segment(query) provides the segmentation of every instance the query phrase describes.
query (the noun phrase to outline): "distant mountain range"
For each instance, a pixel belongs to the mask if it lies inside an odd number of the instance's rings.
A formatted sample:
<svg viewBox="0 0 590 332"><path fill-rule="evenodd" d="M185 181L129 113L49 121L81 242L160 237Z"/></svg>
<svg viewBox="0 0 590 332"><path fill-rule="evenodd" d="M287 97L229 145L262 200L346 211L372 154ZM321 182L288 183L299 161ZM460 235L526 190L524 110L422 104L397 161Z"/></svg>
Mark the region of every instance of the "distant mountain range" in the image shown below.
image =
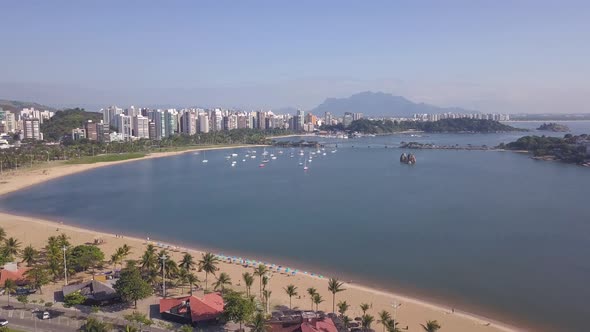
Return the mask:
<svg viewBox="0 0 590 332"><path fill-rule="evenodd" d="M310 111L317 115L323 115L325 111L337 115L341 115L346 112L362 113L366 116L390 116L409 117L415 114L422 114L429 113L433 114L450 112L459 113L479 113L476 111L455 107L440 107L423 103L415 103L403 97L381 92L374 92L368 91L355 94L347 98L328 98L321 104Z"/></svg>
<svg viewBox="0 0 590 332"><path fill-rule="evenodd" d="M0 99L0 108L6 111L16 112L20 112L24 108L34 108L40 110L47 110L54 111L55 109L51 107L33 102L26 102L20 101L6 100Z"/></svg>

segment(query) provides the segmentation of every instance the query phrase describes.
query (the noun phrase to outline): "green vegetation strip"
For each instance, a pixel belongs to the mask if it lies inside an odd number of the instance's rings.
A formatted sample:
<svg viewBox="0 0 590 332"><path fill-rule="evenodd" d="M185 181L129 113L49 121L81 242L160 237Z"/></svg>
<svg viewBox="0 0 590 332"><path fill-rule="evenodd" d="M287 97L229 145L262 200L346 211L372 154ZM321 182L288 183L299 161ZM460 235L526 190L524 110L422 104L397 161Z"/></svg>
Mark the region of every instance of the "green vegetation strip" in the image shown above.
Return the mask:
<svg viewBox="0 0 590 332"><path fill-rule="evenodd" d="M110 154L95 156L88 156L77 159L73 159L66 162L66 164L89 164L101 162L110 162L126 160L133 159L141 158L147 155L144 153L123 153L119 154Z"/></svg>

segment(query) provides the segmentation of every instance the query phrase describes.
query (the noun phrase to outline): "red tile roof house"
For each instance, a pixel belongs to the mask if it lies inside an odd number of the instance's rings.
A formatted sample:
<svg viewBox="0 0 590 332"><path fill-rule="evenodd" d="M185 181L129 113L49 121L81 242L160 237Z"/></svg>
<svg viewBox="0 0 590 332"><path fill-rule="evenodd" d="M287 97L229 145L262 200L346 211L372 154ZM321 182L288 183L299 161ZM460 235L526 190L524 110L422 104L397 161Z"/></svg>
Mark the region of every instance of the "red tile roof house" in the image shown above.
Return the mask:
<svg viewBox="0 0 590 332"><path fill-rule="evenodd" d="M297 317L292 316L292 317L275 320L271 319L269 322L270 330L272 332L339 332L339 330L334 322L332 318L321 315L320 316L310 312L304 312L303 314Z"/></svg>
<svg viewBox="0 0 590 332"><path fill-rule="evenodd" d="M222 297L219 293L209 293L202 297L192 296L188 296L176 298L160 299L160 314L163 319L172 321L183 324L190 324L195 325L215 322L223 312L224 305Z"/></svg>
<svg viewBox="0 0 590 332"><path fill-rule="evenodd" d="M271 332L338 332L338 329L335 325L331 318L326 318L320 319L315 319L305 320L299 323L269 323Z"/></svg>
<svg viewBox="0 0 590 332"><path fill-rule="evenodd" d="M6 280L10 279L15 281L18 286L23 286L29 283L26 278L25 273L30 268L18 268L16 263L6 263L0 271L0 287L4 286Z"/></svg>

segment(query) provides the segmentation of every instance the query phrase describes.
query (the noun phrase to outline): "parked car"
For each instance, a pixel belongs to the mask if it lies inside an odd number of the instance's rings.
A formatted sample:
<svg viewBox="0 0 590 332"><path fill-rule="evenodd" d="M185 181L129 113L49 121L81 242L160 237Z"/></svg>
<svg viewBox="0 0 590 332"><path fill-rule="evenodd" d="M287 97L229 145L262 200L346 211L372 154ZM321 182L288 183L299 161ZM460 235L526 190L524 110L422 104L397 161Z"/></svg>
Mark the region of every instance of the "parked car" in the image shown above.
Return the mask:
<svg viewBox="0 0 590 332"><path fill-rule="evenodd" d="M20 287L22 288L17 288L15 292L16 295L28 295L33 294L37 291L28 288Z"/></svg>
<svg viewBox="0 0 590 332"><path fill-rule="evenodd" d="M0 318L0 326L5 326L9 323L8 322L6 319Z"/></svg>
<svg viewBox="0 0 590 332"><path fill-rule="evenodd" d="M50 313L48 311L44 311L42 315L42 319L45 320L50 318Z"/></svg>

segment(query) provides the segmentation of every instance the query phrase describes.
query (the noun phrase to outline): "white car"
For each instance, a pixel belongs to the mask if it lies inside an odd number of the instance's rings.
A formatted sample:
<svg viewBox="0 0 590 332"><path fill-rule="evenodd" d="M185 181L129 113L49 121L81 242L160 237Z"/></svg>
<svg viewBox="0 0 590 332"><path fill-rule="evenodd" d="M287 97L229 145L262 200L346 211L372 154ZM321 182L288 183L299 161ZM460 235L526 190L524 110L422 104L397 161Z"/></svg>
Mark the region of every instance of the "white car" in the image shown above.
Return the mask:
<svg viewBox="0 0 590 332"><path fill-rule="evenodd" d="M50 315L48 311L44 311L42 315L42 318L43 320L51 318L50 317Z"/></svg>
<svg viewBox="0 0 590 332"><path fill-rule="evenodd" d="M6 319L0 318L0 326L5 326L9 323L8 322Z"/></svg>

